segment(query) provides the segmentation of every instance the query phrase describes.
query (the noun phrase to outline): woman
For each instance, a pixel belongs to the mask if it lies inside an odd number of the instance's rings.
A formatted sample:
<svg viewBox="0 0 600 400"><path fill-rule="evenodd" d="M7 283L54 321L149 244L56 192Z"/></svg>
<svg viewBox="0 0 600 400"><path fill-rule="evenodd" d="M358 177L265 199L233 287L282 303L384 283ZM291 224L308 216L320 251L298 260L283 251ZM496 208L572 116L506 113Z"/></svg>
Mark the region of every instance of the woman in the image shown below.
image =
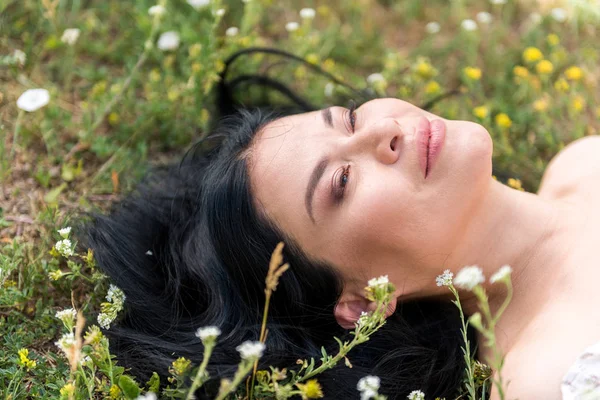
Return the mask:
<svg viewBox="0 0 600 400"><path fill-rule="evenodd" d="M389 322L366 343L349 354L353 369L342 366L318 376L326 398L357 398L356 383L364 375L379 375L382 393L392 398L405 398L412 390L421 389L428 398L455 396L461 387L464 368L459 316L447 289L433 284L443 269L455 270L477 263L488 277L505 263L513 267L514 298L497 326L500 347L507 356L503 376L510 381L508 396L526 398L560 398L560 380L577 355L600 335L599 323L590 321L583 334L573 324L561 325L565 318L551 319L567 305L585 307L569 296L597 296L586 284L591 276L589 233L599 225L590 222L591 200L600 196L582 177L575 185L570 158L587 159L588 172L600 177L600 164L593 162L586 145L600 147L597 140L586 139L570 146L550 165L537 195L511 189L492 179L492 140L483 126L471 122L446 120L398 99L373 99L352 110L339 106L301 113L237 108L231 97L233 85L225 80L226 68L220 88L219 109L226 117L214 130L214 137L225 137L217 146L204 152L196 145L180 164L156 170L107 216L95 214L82 244L93 249L99 265L126 294L126 317L107 332L113 353L142 380L155 371L165 376L172 360L183 355L198 364L202 357L202 346L194 333L199 326L216 325L223 331L208 368L213 379L197 392L199 397L215 395L220 377L231 377L239 360L234 346L259 337L264 300L264 279L271 253L280 239L286 243L283 254L292 267L284 274L271 302L266 352L259 365L294 368L297 358L319 357L321 345L335 353L333 338L351 330L361 313L374 307L362 294L368 278L386 274L398 289L387 315ZM485 284L493 311L505 298L501 285ZM467 315L476 311L476 301L468 291L460 294ZM491 356L488 349L478 348L478 360ZM540 350L560 343L560 350L549 354ZM261 82L283 91L282 86L264 78ZM311 109L294 96L303 111ZM585 274L572 272L585 264Z"/></svg>

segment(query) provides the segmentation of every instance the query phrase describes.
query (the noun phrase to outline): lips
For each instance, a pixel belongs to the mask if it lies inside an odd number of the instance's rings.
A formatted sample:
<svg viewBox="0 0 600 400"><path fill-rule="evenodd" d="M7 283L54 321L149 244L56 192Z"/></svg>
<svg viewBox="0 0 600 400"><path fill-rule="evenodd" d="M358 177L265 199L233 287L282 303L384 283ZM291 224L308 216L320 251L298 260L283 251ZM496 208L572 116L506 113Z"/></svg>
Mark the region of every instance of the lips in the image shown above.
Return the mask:
<svg viewBox="0 0 600 400"><path fill-rule="evenodd" d="M420 167L422 171L424 179L428 177L437 160L445 138L445 124L441 119L437 119L430 122L427 118L422 117L417 124L417 138L416 143Z"/></svg>

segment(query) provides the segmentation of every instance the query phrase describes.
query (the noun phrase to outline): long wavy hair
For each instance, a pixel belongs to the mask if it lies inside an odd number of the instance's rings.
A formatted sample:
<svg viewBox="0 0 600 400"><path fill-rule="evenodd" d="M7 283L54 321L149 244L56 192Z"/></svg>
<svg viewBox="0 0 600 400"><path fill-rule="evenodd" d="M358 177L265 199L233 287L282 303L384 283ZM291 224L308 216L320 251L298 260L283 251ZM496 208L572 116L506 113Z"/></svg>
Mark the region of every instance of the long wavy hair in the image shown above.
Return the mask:
<svg viewBox="0 0 600 400"><path fill-rule="evenodd" d="M236 58L254 52L275 53L303 62L300 58L279 50L253 48L235 53L228 59L217 89L215 122L208 138L219 139L210 147L205 140L194 145L178 162L153 168L128 196L113 205L108 212L86 212L86 223L76 230L81 248L93 250L98 266L126 295L124 316L103 333L109 338L111 354L139 380L146 381L155 370L165 385L171 363L179 357L187 357L196 365L202 361L203 346L195 334L198 327L217 325L222 331L208 366L211 379L195 394L202 399L215 397L221 378L232 376L240 359L235 347L246 340L258 340L265 298L264 283L271 254L280 240L285 242L284 257L291 267L283 275L271 301L265 354L260 360L259 367L297 368L296 361L302 358L320 358L322 345L333 355L339 348L332 336L344 337L350 333L337 324L333 311L342 291L342 282L336 268L311 259L289 236L257 211L253 204L248 174L246 151L256 133L269 122L286 115L317 109L280 82L262 75L243 75L227 81L228 68ZM396 311L370 340L351 351L348 356L354 368L338 366L317 376L326 398L358 398L357 381L367 375L378 375L381 380L380 392L392 399L405 399L411 391L420 389L430 398L456 396L461 389L465 367L460 315L457 308L448 301L422 299L398 304ZM237 89L250 85L275 90L291 99L294 105L257 104L253 107L243 106L233 98ZM358 101L373 97L373 93L348 87ZM474 331L469 327L469 336L473 351L477 348ZM312 69L342 83L316 66L307 64Z"/></svg>

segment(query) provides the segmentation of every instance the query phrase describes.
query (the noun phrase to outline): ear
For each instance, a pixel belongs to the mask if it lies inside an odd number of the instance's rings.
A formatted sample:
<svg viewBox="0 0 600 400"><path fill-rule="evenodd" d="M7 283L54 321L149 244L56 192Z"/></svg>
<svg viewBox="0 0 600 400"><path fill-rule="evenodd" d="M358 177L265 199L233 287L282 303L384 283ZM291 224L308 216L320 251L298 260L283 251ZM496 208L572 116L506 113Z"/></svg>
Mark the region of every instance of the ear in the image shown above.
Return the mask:
<svg viewBox="0 0 600 400"><path fill-rule="evenodd" d="M351 299L346 299L342 296L335 307L334 312L335 317L339 325L345 329L354 329L356 321L360 318L362 312L367 312L374 311L376 307L376 303L368 300L363 297ZM385 313L385 318L387 318L395 312L397 302L397 298L393 297L392 301L390 302Z"/></svg>

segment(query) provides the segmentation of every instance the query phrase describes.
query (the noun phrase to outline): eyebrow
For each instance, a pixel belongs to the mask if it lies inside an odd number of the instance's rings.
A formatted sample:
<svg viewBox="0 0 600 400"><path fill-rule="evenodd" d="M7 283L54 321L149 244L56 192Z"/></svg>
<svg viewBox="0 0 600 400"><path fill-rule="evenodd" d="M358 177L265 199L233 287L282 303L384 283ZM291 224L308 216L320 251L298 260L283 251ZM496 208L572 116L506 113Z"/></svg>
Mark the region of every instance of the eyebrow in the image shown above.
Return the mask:
<svg viewBox="0 0 600 400"><path fill-rule="evenodd" d="M325 171L329 163L329 159L325 156L319 161L311 174L307 188L305 196L305 206L308 214L313 224L316 223L313 214L313 200L315 192L319 182ZM332 114L330 107L322 110L321 114L323 119L325 123L328 127L333 128Z"/></svg>

